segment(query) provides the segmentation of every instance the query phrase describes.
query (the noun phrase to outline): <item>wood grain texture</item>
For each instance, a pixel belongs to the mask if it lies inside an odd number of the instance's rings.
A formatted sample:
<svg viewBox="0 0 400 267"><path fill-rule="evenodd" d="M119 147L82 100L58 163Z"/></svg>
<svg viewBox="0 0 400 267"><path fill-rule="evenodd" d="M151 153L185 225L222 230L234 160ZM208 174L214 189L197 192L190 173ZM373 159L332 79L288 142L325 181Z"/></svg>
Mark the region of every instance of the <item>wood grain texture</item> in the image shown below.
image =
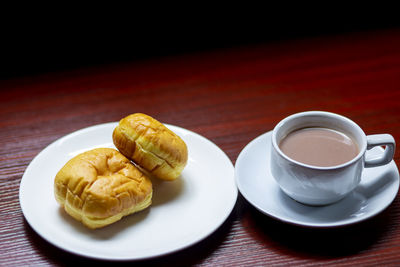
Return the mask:
<svg viewBox="0 0 400 267"><path fill-rule="evenodd" d="M33 265L63 266L77 264L115 265L109 262L101 262L72 255L49 244L33 231L23 217L19 203L18 191L21 178L30 161L50 143L69 133L87 126L118 120L130 113L141 112L151 115L161 121L190 129L210 139L226 152L233 163L246 144L259 135L272 129L277 122L291 113L309 110L324 110L339 113L356 121L367 134L390 132L396 140L400 140L400 30L386 30L263 44L141 61L116 65L109 65L0 81L0 266ZM339 229L310 229L288 225L262 215L239 195L235 209L227 220L214 234L197 244L177 253L148 261L134 262L138 265L212 265L219 266L291 265L362 266L375 265L400 265L400 203L397 198L385 211L368 221ZM399 164L400 151L396 150L395 161Z"/></svg>

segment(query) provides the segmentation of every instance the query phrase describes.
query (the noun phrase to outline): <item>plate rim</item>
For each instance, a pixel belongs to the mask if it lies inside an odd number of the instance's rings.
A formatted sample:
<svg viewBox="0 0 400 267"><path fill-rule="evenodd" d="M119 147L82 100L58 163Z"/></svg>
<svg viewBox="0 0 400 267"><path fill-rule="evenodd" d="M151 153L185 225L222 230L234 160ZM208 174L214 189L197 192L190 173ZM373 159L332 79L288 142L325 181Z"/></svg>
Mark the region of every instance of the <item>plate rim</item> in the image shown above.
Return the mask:
<svg viewBox="0 0 400 267"><path fill-rule="evenodd" d="M27 176L33 167L36 161L42 156L46 154L49 149L66 139L70 138L75 135L79 135L85 132L95 128L116 126L119 123L114 121L92 125L76 130L58 138L50 143L35 155L26 168L19 183L19 203L23 217L35 233L52 245L60 249L69 253L87 258L100 260L123 261L135 261L152 259L172 254L181 251L198 243L204 240L220 228L226 221L232 213L236 205L238 197L238 190L234 176L234 165L225 152L216 144L207 138L195 132L182 127L166 123L162 123L167 127L174 131L173 127L178 131L186 132L199 138L203 142L207 142L219 151L223 157L223 160L229 163L230 173L232 170L232 177L230 178L232 181L232 190L231 194L232 200L225 210L225 212L214 226L209 228L209 230L199 238L195 238L183 245L173 249L166 250L163 252L148 256L137 257L105 256L94 255L91 253L87 253L77 250L72 250L61 245L50 238L40 230L39 231L31 219L27 214L26 208L22 202L26 201L23 191L23 184Z"/></svg>
<svg viewBox="0 0 400 267"><path fill-rule="evenodd" d="M242 184L238 172L239 167L241 159L244 157L245 152L247 152L254 143L263 139L267 139L272 133L272 129L256 137L246 144L244 148L240 152L238 157L235 163L235 179L238 189L240 193L246 200L246 201L263 214L281 222L292 225L307 228L319 228L323 229L330 228L335 228L353 225L367 220L377 215L385 210L393 202L396 197L399 190L400 182L399 172L396 164L394 160L388 164L393 164L393 168L395 168L396 172L396 181L392 186L396 186L396 190L389 200L381 207L373 212L370 212L369 215L362 217L356 217L360 218L349 222L338 223L341 221L334 222L324 223L310 223L302 222L295 220L286 219L277 215L270 213L261 207L253 200L248 192L242 188ZM275 181L275 186L279 187L279 186ZM273 179L273 177L269 177L268 179ZM290 199L294 202L296 200Z"/></svg>

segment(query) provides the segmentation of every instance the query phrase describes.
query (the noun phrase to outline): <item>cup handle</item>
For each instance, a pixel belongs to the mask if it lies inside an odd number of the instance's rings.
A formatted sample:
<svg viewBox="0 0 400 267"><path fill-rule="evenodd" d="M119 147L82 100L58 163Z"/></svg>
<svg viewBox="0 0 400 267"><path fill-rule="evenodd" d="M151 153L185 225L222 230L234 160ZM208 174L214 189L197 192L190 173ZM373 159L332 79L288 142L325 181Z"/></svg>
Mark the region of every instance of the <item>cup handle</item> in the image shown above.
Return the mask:
<svg viewBox="0 0 400 267"><path fill-rule="evenodd" d="M368 155L368 153L366 153L365 163L365 167L367 168L371 167L375 167L387 164L393 159L395 151L395 141L393 137L389 134L377 134L373 135L368 135L367 138L367 150L369 150L376 146L386 146L382 154L376 155Z"/></svg>

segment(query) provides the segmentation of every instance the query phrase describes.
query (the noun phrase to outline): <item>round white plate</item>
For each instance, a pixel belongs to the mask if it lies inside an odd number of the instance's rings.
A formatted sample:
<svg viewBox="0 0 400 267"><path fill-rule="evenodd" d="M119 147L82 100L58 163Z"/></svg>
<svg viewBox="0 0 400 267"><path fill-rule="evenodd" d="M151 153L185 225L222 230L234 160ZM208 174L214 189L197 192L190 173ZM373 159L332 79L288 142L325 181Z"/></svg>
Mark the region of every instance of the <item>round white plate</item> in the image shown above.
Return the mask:
<svg viewBox="0 0 400 267"><path fill-rule="evenodd" d="M27 221L38 234L57 247L76 254L92 258L112 260L131 260L146 259L171 253L187 247L205 238L216 230L227 218L235 205L237 197L237 189L234 178L234 167L225 153L209 140L191 131L171 125L165 125L180 136L187 143L189 154L188 162L180 178L172 182L153 181L153 204L147 209L123 218L119 221L104 228L93 230L87 228L65 213L59 206L54 197L53 188L54 178L59 169L72 157L87 150L99 147L110 147L115 148L112 141L112 132L118 123L107 123L83 129L70 134L52 143L37 155L29 165L24 174L21 181L19 194L22 211Z"/></svg>
<svg viewBox="0 0 400 267"><path fill-rule="evenodd" d="M240 153L235 165L235 179L240 192L246 199L250 203L256 208L263 213L277 219L289 223L309 227L336 227L351 224L365 220L374 216L383 210L393 201L397 194L399 187L399 173L394 161L384 166L365 169L362 175L362 180L358 187L346 197L340 201L332 205L317 207L309 206L298 203L286 195L275 181L270 172L270 164L271 132L268 132L252 140ZM375 148L367 153L379 153L383 149Z"/></svg>

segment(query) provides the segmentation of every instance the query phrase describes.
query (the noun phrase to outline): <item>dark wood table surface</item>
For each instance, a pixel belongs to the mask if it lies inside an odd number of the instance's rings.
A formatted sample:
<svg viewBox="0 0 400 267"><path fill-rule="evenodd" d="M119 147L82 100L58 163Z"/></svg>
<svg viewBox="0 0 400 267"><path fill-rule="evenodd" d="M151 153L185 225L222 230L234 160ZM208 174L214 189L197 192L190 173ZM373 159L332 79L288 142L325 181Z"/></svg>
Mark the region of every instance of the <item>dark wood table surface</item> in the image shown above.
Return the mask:
<svg viewBox="0 0 400 267"><path fill-rule="evenodd" d="M123 116L136 112L148 113L163 122L180 126L198 133L211 140L223 150L234 164L241 150L254 138L272 129L278 121L293 113L310 110L323 110L342 114L357 122L367 134L390 133L400 141L400 29L386 29L270 42L182 54L115 64L110 64L4 79L0 83L0 266L29 265L116 264L76 256L53 246L36 234L23 217L19 201L19 187L22 176L31 160L50 143L67 134L88 126L119 120ZM133 262L138 265L213 265L217 266L292 265L400 265L400 203L397 197L387 209L371 219L348 227L329 229L313 229L288 225L264 215L255 209L239 194L234 210L221 227L208 237L195 245L173 254L145 261ZM400 151L396 150L395 163L400 164Z"/></svg>

